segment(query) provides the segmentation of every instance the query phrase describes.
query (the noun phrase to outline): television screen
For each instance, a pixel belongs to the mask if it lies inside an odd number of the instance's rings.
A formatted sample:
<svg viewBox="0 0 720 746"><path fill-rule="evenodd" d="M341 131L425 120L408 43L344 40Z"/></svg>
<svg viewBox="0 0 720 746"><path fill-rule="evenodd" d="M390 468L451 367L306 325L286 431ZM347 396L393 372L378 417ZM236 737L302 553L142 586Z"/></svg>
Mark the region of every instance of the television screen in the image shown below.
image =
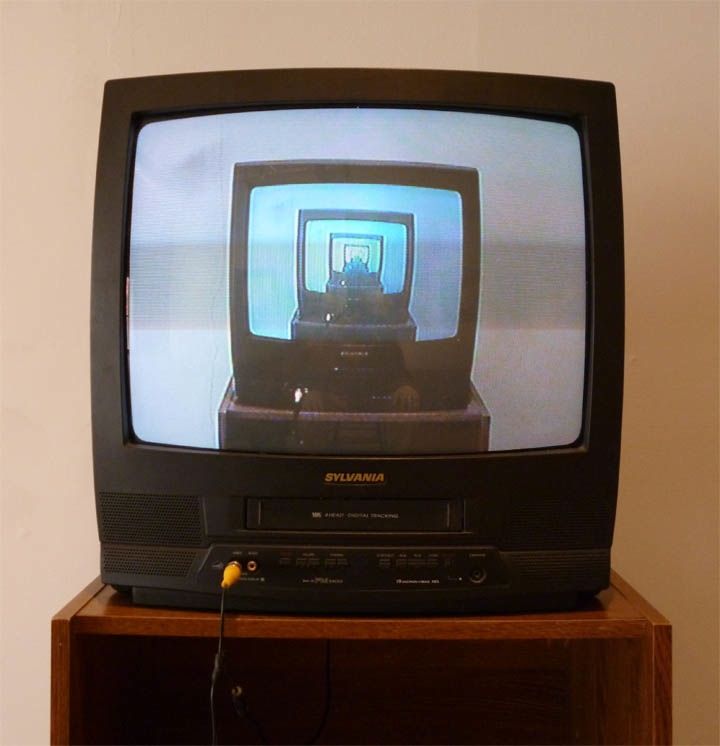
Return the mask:
<svg viewBox="0 0 720 746"><path fill-rule="evenodd" d="M552 120L476 112L364 107L275 109L161 119L144 124L137 137L132 184L128 280L127 349L131 430L138 441L165 445L257 452L378 455L510 451L569 446L582 435L586 361L586 233L581 140L573 126ZM274 370L239 365L246 349L273 351ZM472 172L477 192L451 187L433 173ZM468 365L444 376L442 361L454 344ZM278 380L273 401L244 393ZM278 361L293 355L307 364L289 374ZM444 386L463 389L460 397L444 399ZM406 166L423 172L422 178L405 178ZM301 163L308 177L287 176ZM433 368L434 377L422 378L425 368Z"/></svg>

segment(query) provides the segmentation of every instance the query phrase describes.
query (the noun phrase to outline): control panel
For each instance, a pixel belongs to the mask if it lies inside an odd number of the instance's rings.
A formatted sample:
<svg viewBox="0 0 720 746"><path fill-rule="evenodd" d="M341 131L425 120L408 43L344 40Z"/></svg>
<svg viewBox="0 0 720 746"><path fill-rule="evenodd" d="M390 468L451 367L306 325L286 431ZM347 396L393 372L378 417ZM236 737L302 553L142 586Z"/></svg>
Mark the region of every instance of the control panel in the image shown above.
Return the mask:
<svg viewBox="0 0 720 746"><path fill-rule="evenodd" d="M215 587L226 563L235 560L241 564L244 572L239 582L249 584L261 583L276 588L339 586L361 590L398 590L404 588L423 588L501 586L508 584L507 571L496 549L489 547L392 547L316 547L215 545L210 548L198 575L199 584Z"/></svg>

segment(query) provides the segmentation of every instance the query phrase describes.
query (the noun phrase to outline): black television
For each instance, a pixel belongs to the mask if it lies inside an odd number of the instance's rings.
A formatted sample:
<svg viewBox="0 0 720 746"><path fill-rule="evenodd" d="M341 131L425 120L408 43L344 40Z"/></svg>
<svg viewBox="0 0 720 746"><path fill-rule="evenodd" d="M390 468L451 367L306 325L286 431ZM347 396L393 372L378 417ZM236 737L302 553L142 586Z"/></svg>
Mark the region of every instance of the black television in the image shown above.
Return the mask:
<svg viewBox="0 0 720 746"><path fill-rule="evenodd" d="M93 239L91 356L94 470L103 580L145 604L215 608L223 570L234 559L245 571L225 599L228 608L305 613L443 614L570 607L608 586L619 467L623 364L623 248L619 150L614 88L609 83L477 72L317 69L204 73L117 80L106 83L100 132Z"/></svg>

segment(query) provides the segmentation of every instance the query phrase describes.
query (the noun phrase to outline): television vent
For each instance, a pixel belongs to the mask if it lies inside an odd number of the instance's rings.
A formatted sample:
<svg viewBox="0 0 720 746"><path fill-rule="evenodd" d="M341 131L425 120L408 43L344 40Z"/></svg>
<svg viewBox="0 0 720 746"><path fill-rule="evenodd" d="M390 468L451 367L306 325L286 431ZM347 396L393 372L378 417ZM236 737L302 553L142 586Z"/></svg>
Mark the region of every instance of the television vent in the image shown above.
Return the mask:
<svg viewBox="0 0 720 746"><path fill-rule="evenodd" d="M612 523L607 503L595 500L572 499L565 497L534 499L530 498L522 501L517 499L508 504L503 535L503 549L514 550L531 550L578 549L609 546L612 538Z"/></svg>
<svg viewBox="0 0 720 746"><path fill-rule="evenodd" d="M102 550L102 568L104 573L169 577L185 577L190 573L197 551L187 550L125 546L105 546Z"/></svg>
<svg viewBox="0 0 720 746"><path fill-rule="evenodd" d="M120 544L135 544L160 546L202 546L204 542L204 535L200 499L192 496L146 495L115 493L100 493L98 501L100 538L103 543Z"/></svg>
<svg viewBox="0 0 720 746"><path fill-rule="evenodd" d="M531 552L512 552L503 555L511 571L514 581L526 588L541 588L548 591L560 591L570 589L593 589L606 587L609 583L610 549Z"/></svg>

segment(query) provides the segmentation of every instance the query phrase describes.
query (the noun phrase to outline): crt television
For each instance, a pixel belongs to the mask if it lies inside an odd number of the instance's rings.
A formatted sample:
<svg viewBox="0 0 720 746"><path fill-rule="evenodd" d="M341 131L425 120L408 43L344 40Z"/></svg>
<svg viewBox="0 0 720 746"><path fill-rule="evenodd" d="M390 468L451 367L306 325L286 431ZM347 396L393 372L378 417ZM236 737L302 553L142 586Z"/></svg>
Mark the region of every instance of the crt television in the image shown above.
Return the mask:
<svg viewBox="0 0 720 746"><path fill-rule="evenodd" d="M204 73L117 80L106 83L100 132L93 240L92 297L92 399L94 471L103 579L140 603L213 608L219 602L221 571L233 559L244 568L240 581L227 592L226 605L236 609L315 613L434 614L569 607L607 587L618 481L623 365L623 265L620 169L615 95L609 83L542 77L446 71L318 69Z"/></svg>

